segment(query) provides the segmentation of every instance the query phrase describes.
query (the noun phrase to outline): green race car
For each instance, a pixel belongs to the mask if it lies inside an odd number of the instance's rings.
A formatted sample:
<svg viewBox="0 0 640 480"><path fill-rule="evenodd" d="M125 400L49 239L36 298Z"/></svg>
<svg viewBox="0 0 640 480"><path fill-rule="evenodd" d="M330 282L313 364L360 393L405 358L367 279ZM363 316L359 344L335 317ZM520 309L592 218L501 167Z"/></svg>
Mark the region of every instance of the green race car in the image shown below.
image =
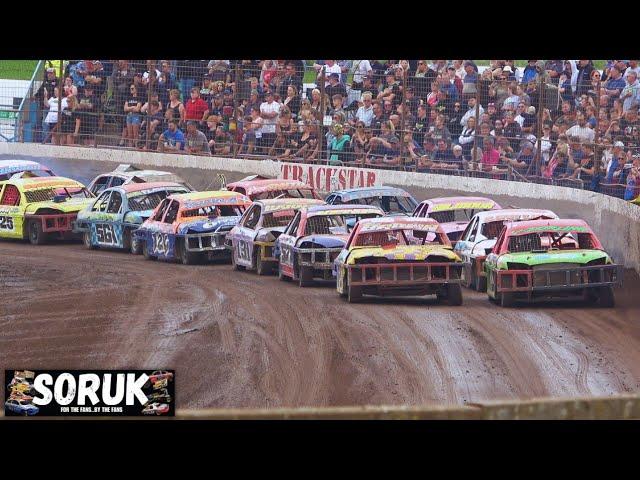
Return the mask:
<svg viewBox="0 0 640 480"><path fill-rule="evenodd" d="M489 299L498 302L504 307L512 306L516 301L570 297L579 297L603 307L614 307L613 287L622 283L623 267L614 263L586 222L579 220L556 219L506 223L492 251L486 258L485 269Z"/></svg>

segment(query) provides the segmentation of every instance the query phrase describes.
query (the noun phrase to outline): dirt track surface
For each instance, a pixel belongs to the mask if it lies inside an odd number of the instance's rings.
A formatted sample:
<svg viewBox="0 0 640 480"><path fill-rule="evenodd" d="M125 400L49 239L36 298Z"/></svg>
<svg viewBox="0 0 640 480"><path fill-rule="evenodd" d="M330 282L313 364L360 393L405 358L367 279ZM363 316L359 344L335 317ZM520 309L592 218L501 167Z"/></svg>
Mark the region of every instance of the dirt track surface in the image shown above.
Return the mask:
<svg viewBox="0 0 640 480"><path fill-rule="evenodd" d="M0 314L0 368L62 369L175 368L177 407L273 407L379 404L460 404L491 399L599 395L640 391L640 282L635 272L627 271L624 288L616 290L616 309L586 308L576 302L503 309L488 302L485 295L465 290L463 307L447 307L428 297L416 299L370 299L354 306L339 298L332 285L307 288L246 272L233 272L227 264L189 266L153 261L116 251L86 250L81 243L38 247L19 242L0 241L0 290L4 294ZM48 163L59 171L65 162ZM185 174L195 184L199 179Z"/></svg>

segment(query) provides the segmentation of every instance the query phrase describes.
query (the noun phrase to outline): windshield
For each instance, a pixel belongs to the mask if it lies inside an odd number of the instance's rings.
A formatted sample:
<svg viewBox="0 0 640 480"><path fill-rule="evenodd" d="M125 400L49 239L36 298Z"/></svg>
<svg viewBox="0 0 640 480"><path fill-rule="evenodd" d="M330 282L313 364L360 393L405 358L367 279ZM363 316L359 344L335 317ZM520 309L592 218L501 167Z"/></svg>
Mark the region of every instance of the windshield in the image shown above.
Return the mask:
<svg viewBox="0 0 640 480"><path fill-rule="evenodd" d="M508 241L508 251L514 253L519 252L523 252L563 250L590 249L597 248L597 242L591 233L567 232L534 232L524 235L511 236Z"/></svg>
<svg viewBox="0 0 640 480"><path fill-rule="evenodd" d="M284 210L265 214L263 217L262 226L264 228L278 227L287 226L292 219L295 215L296 211L292 210Z"/></svg>
<svg viewBox="0 0 640 480"><path fill-rule="evenodd" d="M25 196L28 203L32 203L45 202L53 200L55 196L63 196L67 198L93 198L93 196L85 187L60 187L62 188L41 189L33 191L29 191L25 192Z"/></svg>
<svg viewBox="0 0 640 480"><path fill-rule="evenodd" d="M313 194L311 189L306 189L302 190L298 189L291 189L287 190L277 190L265 192L259 194L253 197L255 199L264 199L287 198L307 198L311 199L314 198Z"/></svg>
<svg viewBox="0 0 640 480"><path fill-rule="evenodd" d="M410 197L386 196L376 196L374 197L362 198L349 201L348 204L355 204L372 205L382 209L386 213L397 213L411 215L417 205L412 201Z"/></svg>
<svg viewBox="0 0 640 480"><path fill-rule="evenodd" d="M407 245L445 245L445 242L441 235L434 232L430 232L423 230L411 230L396 229L392 230L359 233L354 243L354 246L383 247Z"/></svg>
<svg viewBox="0 0 640 480"><path fill-rule="evenodd" d="M241 216L244 211L244 207L235 205L212 205L203 207L195 209L186 210L182 212L182 217L195 217L204 216L209 217L232 216Z"/></svg>
<svg viewBox="0 0 640 480"><path fill-rule="evenodd" d="M185 193L187 190L174 190L170 191L159 191L146 194L130 196L128 200L130 210L135 211L153 210L158 206L160 202L170 194L181 193Z"/></svg>
<svg viewBox="0 0 640 480"><path fill-rule="evenodd" d="M428 214L429 217L434 219L440 223L459 222L469 222L476 213L485 210L463 209L457 210L452 210L433 212Z"/></svg>
<svg viewBox="0 0 640 480"><path fill-rule="evenodd" d="M362 219L379 217L381 215L374 213L367 213L365 214L324 215L313 216L308 219L305 228L304 235L341 235L350 233L357 222Z"/></svg>

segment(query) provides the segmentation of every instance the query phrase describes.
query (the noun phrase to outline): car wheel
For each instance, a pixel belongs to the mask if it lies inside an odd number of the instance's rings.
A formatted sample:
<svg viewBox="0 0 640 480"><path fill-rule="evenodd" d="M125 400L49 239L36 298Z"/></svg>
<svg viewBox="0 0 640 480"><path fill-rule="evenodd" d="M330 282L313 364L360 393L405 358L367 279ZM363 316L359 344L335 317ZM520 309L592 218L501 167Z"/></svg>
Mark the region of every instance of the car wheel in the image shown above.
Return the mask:
<svg viewBox="0 0 640 480"><path fill-rule="evenodd" d="M271 270L271 266L267 263L262 261L261 253L261 249L257 248L255 252L256 262L256 273L261 276L263 275L267 275Z"/></svg>
<svg viewBox="0 0 640 480"><path fill-rule="evenodd" d="M42 222L39 220L31 220L29 224L29 239L31 244L36 245L42 245L46 243L48 235L42 231Z"/></svg>
<svg viewBox="0 0 640 480"><path fill-rule="evenodd" d="M134 255L140 255L142 252L142 246L140 241L138 240L132 235L131 238L130 248L130 252Z"/></svg>
<svg viewBox="0 0 640 480"><path fill-rule="evenodd" d="M348 286L347 287L347 299L349 303L355 303L359 302L362 298L362 287L355 287L350 285Z"/></svg>
<svg viewBox="0 0 640 480"><path fill-rule="evenodd" d="M83 242L86 248L90 250L97 248L93 245L92 244L91 239L91 235L89 231L85 231L87 232L83 232Z"/></svg>
<svg viewBox="0 0 640 480"><path fill-rule="evenodd" d="M459 306L463 304L462 290L461 285L457 283L451 283L447 285L447 301L448 305L453 306Z"/></svg>
<svg viewBox="0 0 640 480"><path fill-rule="evenodd" d="M200 256L198 253L189 252L187 249L187 244L186 239L180 240L180 257L182 264L187 265L192 265L198 263Z"/></svg>
<svg viewBox="0 0 640 480"><path fill-rule="evenodd" d="M305 267L299 267L298 278L298 282L300 287L305 287L310 286L313 282L313 268Z"/></svg>
<svg viewBox="0 0 640 480"><path fill-rule="evenodd" d="M142 247L142 252L145 259L150 260L156 260L157 258L156 256L152 255L151 254L148 249L147 243L148 242L144 241Z"/></svg>
<svg viewBox="0 0 640 480"><path fill-rule="evenodd" d="M475 288L477 292L482 292L486 291L487 287L487 284L486 277L482 276L476 276L475 284Z"/></svg>
<svg viewBox="0 0 640 480"><path fill-rule="evenodd" d="M245 267L237 264L235 254L235 253L232 249L231 254L231 261L233 270L240 271L245 270Z"/></svg>
<svg viewBox="0 0 640 480"><path fill-rule="evenodd" d="M615 305L615 299L612 285L611 286L598 287L597 297L598 301L597 302L598 306L605 308L613 308Z"/></svg>
<svg viewBox="0 0 640 480"><path fill-rule="evenodd" d="M278 269L278 276L279 280L284 281L290 281L291 279L290 277L283 273L281 266L279 264Z"/></svg>
<svg viewBox="0 0 640 480"><path fill-rule="evenodd" d="M499 293L500 305L505 308L513 307L515 303L515 297L513 292L504 292L500 294Z"/></svg>
<svg viewBox="0 0 640 480"><path fill-rule="evenodd" d="M122 241L123 249L128 251L131 250L132 238L132 233L130 229L124 229L123 232L123 239Z"/></svg>

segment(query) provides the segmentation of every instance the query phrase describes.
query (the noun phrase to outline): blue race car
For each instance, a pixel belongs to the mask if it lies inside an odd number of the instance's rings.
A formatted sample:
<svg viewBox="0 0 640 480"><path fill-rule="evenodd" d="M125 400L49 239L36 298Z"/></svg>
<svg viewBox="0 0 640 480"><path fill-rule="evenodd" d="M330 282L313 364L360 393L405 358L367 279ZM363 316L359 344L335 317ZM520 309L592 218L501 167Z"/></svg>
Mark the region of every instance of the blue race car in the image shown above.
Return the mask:
<svg viewBox="0 0 640 480"><path fill-rule="evenodd" d="M402 189L393 187L381 186L383 187L366 187L347 189L333 192L328 195L325 201L328 205L348 204L369 205L377 207L381 209L389 216L411 216L418 203L409 193Z"/></svg>
<svg viewBox="0 0 640 480"><path fill-rule="evenodd" d="M239 193L227 191L209 191L172 195L167 197L135 233L136 239L141 245L145 258L154 260L158 258L170 260L176 259L188 264L196 263L206 256L210 259L218 257L229 257L229 253L225 246L225 239L228 232L237 224L245 210L251 203L249 198Z"/></svg>
<svg viewBox="0 0 640 480"><path fill-rule="evenodd" d="M35 415L39 412L39 408L25 400L10 399L5 402L5 407L9 410L15 413L27 416Z"/></svg>
<svg viewBox="0 0 640 480"><path fill-rule="evenodd" d="M116 248L129 250L134 254L142 254L142 246L134 239L134 233L145 220L150 217L154 209L169 195L189 192L189 188L174 182L154 182L152 183L132 183L104 190L93 203L78 213L73 229L74 233L82 234L85 246L90 249L98 247Z"/></svg>

